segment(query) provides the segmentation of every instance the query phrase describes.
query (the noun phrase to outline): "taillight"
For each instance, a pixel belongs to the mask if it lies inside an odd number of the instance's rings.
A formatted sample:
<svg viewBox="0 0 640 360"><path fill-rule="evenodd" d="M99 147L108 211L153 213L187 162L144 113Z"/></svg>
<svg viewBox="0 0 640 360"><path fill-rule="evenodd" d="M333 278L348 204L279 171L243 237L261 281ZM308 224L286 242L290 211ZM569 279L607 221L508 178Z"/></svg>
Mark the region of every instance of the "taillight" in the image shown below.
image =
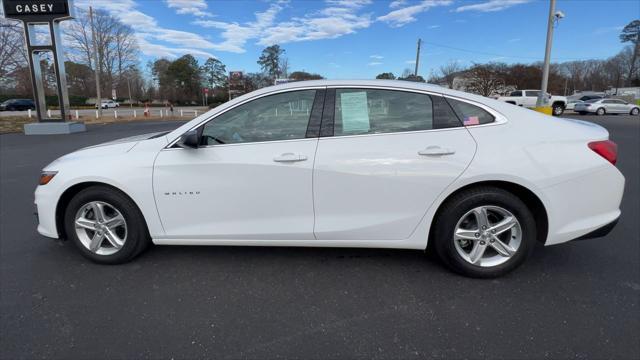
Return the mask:
<svg viewBox="0 0 640 360"><path fill-rule="evenodd" d="M615 165L617 161L617 144L610 140L605 140L601 141L590 142L588 145L589 148L601 156L612 164Z"/></svg>

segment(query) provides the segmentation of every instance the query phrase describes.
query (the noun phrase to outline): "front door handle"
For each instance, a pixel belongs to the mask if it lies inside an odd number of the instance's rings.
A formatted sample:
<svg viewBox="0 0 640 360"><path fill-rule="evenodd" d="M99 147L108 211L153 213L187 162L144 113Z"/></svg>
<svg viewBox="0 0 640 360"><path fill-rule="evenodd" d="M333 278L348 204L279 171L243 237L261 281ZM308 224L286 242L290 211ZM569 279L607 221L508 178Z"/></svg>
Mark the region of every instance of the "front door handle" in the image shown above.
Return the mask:
<svg viewBox="0 0 640 360"><path fill-rule="evenodd" d="M429 146L426 148L418 152L419 155L428 156L436 156L451 155L455 153L455 150L438 146Z"/></svg>
<svg viewBox="0 0 640 360"><path fill-rule="evenodd" d="M274 158L273 161L278 162L292 162L303 161L307 160L307 156L298 154L290 153L284 153Z"/></svg>

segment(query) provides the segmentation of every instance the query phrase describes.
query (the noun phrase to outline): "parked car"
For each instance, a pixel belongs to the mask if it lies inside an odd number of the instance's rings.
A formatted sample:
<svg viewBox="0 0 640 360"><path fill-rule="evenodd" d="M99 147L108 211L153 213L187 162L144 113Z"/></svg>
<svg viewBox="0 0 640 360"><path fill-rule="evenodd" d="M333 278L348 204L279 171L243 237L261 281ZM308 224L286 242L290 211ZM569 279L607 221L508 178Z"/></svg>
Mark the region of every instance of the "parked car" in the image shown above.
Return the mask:
<svg viewBox="0 0 640 360"><path fill-rule="evenodd" d="M102 106L100 106L104 109L111 108L117 108L119 107L119 103L112 100L102 100L101 102ZM95 106L96 110L98 107L97 103Z"/></svg>
<svg viewBox="0 0 640 360"><path fill-rule="evenodd" d="M22 111L31 109L32 110L36 109L35 103L30 99L10 99L0 103L0 111Z"/></svg>
<svg viewBox="0 0 640 360"><path fill-rule="evenodd" d="M640 112L640 106L626 102L626 101L618 99L593 99L575 105L574 110L580 114L594 113L598 115L613 114L625 114L638 115Z"/></svg>
<svg viewBox="0 0 640 360"><path fill-rule="evenodd" d="M579 100L584 101L591 100L595 100L604 98L603 96L597 95L585 95L581 97L580 96Z"/></svg>
<svg viewBox="0 0 640 360"><path fill-rule="evenodd" d="M574 108L577 103L581 103L585 101L582 100L569 100L566 105L565 110L574 110Z"/></svg>
<svg viewBox="0 0 640 360"><path fill-rule="evenodd" d="M400 248L423 250L429 245L453 270L472 277L492 277L504 274L519 266L538 243L552 245L606 234L618 220L625 179L615 166L618 151L603 126L564 118L549 122L548 116L487 98L422 83L386 80L322 81L297 82L260 89L227 102L168 133L149 134L85 148L55 160L44 168L35 195L40 235L71 240L85 257L99 263L121 263L133 259L151 242L160 245L230 245Z"/></svg>
<svg viewBox="0 0 640 360"><path fill-rule="evenodd" d="M537 100L541 90L518 90L510 93L509 96L499 97L497 100L524 107L532 108L536 106ZM553 96L549 94L546 94L548 102L551 104L553 116L558 116L562 115L568 102L566 97L560 96Z"/></svg>

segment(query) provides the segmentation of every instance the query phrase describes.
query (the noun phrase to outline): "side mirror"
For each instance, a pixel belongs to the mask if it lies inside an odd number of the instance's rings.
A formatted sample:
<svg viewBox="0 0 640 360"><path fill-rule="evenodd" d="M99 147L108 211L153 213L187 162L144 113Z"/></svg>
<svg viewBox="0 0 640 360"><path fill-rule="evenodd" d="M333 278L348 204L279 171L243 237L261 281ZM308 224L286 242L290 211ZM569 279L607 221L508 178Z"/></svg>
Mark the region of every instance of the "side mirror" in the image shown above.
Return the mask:
<svg viewBox="0 0 640 360"><path fill-rule="evenodd" d="M179 139L176 144L179 146L183 148L190 148L195 149L199 147L200 138L198 129L193 129L181 135Z"/></svg>

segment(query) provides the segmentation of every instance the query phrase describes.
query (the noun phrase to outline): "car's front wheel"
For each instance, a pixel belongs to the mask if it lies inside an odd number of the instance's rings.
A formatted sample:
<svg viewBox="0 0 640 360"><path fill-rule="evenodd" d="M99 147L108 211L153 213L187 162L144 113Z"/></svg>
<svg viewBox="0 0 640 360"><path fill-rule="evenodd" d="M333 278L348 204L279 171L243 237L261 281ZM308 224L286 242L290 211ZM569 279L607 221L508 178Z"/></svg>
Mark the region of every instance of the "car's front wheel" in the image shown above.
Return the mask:
<svg viewBox="0 0 640 360"><path fill-rule="evenodd" d="M73 241L83 256L95 262L106 264L112 264L123 263L131 260L146 248L150 241L144 218L140 211L130 198L118 191L104 186L92 186L81 191L71 199L65 211L64 220L66 233Z"/></svg>
<svg viewBox="0 0 640 360"><path fill-rule="evenodd" d="M499 188L491 187L482 187L463 191L447 201L439 213L434 226L434 246L439 256L452 270L467 276L481 278L489 278L503 275L513 270L524 262L534 247L536 235L535 219L526 205L515 195Z"/></svg>
<svg viewBox="0 0 640 360"><path fill-rule="evenodd" d="M596 114L600 116L604 115L606 114L606 110L603 108L599 108L598 110L597 108Z"/></svg>
<svg viewBox="0 0 640 360"><path fill-rule="evenodd" d="M633 108L630 113L632 115L638 115L640 113L640 109L638 108Z"/></svg>

